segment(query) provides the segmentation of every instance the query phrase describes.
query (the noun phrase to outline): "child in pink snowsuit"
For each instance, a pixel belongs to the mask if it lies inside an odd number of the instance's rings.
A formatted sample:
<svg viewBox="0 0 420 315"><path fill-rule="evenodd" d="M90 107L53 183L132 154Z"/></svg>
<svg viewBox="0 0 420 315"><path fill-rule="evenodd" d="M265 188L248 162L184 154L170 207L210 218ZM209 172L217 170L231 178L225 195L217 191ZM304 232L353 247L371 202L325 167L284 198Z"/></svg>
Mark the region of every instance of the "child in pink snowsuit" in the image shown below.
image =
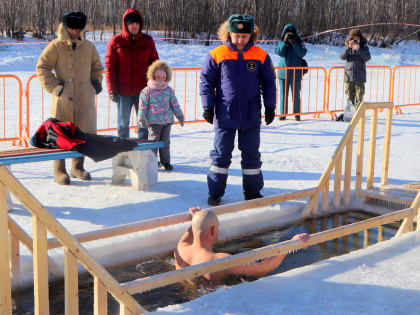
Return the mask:
<svg viewBox="0 0 420 315"><path fill-rule="evenodd" d="M172 76L172 72L167 63L162 60L157 60L149 66L147 74L148 81L147 85L140 94L138 118L138 123L141 128L148 128L148 140L161 141L165 143L165 147L159 149L160 162L168 172L174 169L170 163L170 134L171 126L174 122L174 113L182 127L184 124L184 115L179 105L173 90L168 84ZM157 155L157 148L152 151Z"/></svg>

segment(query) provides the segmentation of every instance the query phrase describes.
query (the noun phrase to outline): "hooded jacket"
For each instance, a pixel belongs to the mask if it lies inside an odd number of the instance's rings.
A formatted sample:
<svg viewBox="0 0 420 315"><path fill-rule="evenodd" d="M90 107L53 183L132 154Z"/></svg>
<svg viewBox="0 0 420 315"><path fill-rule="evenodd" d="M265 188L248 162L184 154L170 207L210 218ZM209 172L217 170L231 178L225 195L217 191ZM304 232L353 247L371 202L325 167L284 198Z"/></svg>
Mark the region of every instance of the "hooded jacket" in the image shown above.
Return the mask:
<svg viewBox="0 0 420 315"><path fill-rule="evenodd" d="M341 59L346 61L345 68L344 83L357 82L366 82L366 62L371 59L370 51L367 45L367 40L362 36L360 39L360 47L357 51L347 46L349 41L354 38L348 38L345 43L346 45L343 49L339 56Z"/></svg>
<svg viewBox="0 0 420 315"><path fill-rule="evenodd" d="M85 39L85 30L80 31L80 39L72 41L69 34L64 26L60 24L58 29L57 38L50 43L43 51L38 60L36 68L36 74L41 83L42 87L53 94L51 110L51 116L65 122L71 121L79 127L83 132L96 133L97 127L96 121L97 117L95 103L95 88L91 85L91 80L97 80L102 83L102 74L103 68L101 64L100 58L94 45L89 41ZM58 85L63 85L63 89L61 95L54 95Z"/></svg>
<svg viewBox="0 0 420 315"><path fill-rule="evenodd" d="M149 65L159 58L152 37L141 32L143 25L143 19L140 13L134 9L127 9L124 14L122 24L123 32L115 36L109 41L105 57L105 65L107 70L106 77L107 86L109 94L117 94L126 96L131 95L131 96L138 95L147 84L146 74ZM138 34L133 35L129 32L125 23L125 17L131 13L137 14L140 19L140 28Z"/></svg>
<svg viewBox="0 0 420 315"><path fill-rule="evenodd" d="M279 67L303 67L302 60L301 60L306 54L307 50L304 46L302 41L298 35L297 29L295 25L291 24L287 24L283 29L280 41L275 49L275 53L280 56ZM283 42L284 38L287 28L292 28L297 36L296 43L292 46L288 43ZM288 70L287 74L288 80L295 78L295 80L300 80L302 76L302 71L298 71ZM285 79L286 70L279 70L279 79Z"/></svg>
<svg viewBox="0 0 420 315"><path fill-rule="evenodd" d="M215 122L219 127L233 129L240 129L244 130L257 127L261 124L261 94L262 92L265 107L270 107L274 109L276 105L276 91L274 70L271 59L267 52L256 46L251 41L243 48L243 54L239 53L235 45L230 42L226 42L211 51L206 57L200 76L200 93L204 110L215 110Z"/></svg>

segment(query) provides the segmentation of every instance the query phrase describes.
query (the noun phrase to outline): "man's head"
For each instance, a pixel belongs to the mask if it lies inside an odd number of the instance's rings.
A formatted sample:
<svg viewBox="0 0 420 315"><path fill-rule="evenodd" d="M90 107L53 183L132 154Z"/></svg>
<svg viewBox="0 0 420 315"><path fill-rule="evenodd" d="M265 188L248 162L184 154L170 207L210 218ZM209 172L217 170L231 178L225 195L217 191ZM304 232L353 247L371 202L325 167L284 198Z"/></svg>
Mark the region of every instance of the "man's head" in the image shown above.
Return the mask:
<svg viewBox="0 0 420 315"><path fill-rule="evenodd" d="M137 14L134 12L130 12L132 13L127 14L124 19L124 23L127 28L128 31L133 35L139 34L138 33L140 29L141 17Z"/></svg>
<svg viewBox="0 0 420 315"><path fill-rule="evenodd" d="M255 22L254 18L252 16L244 14L243 15L239 14L234 14L229 17L228 22L228 30L232 43L235 44L238 49L243 49L248 43L254 30Z"/></svg>
<svg viewBox="0 0 420 315"><path fill-rule="evenodd" d="M192 221L192 228L194 237L202 237L211 239L213 241L217 240L218 236L218 230L219 224L217 216L213 211L207 210L203 210L194 214Z"/></svg>
<svg viewBox="0 0 420 315"><path fill-rule="evenodd" d="M63 25L67 30L71 38L71 39L75 40L79 38L81 30L85 29L87 19L86 15L83 12L79 11L73 11L63 14L62 19L62 23Z"/></svg>

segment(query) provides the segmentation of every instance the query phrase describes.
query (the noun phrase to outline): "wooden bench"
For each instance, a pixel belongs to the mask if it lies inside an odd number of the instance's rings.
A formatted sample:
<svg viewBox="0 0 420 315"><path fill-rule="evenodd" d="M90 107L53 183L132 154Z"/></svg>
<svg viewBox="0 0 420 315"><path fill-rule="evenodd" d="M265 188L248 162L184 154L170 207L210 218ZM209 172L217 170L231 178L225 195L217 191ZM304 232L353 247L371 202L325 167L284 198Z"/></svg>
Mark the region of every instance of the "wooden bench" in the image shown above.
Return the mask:
<svg viewBox="0 0 420 315"><path fill-rule="evenodd" d="M145 190L157 182L158 166L157 158L151 150L152 149L165 147L163 142L150 142L146 140L138 140L138 145L132 151L122 152L113 157L112 166L113 167L112 184L122 184L128 174L129 175L132 187L138 190ZM7 165L10 170L12 165L16 164L37 162L61 159L83 157L84 155L75 151L68 151L60 149L51 149L35 148L27 148L0 152L0 165ZM10 211L13 207L10 197L8 193L8 210Z"/></svg>

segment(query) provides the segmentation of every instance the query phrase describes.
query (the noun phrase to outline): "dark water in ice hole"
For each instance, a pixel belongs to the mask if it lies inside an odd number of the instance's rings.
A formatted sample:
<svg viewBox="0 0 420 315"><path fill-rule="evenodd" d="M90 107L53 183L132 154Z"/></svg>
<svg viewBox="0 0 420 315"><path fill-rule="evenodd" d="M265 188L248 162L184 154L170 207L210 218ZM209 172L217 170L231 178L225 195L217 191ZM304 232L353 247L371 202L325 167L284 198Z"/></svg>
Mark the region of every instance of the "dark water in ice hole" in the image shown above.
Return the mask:
<svg viewBox="0 0 420 315"><path fill-rule="evenodd" d="M374 217L374 215L359 211L355 211L347 214L339 214L315 220L307 220L286 228L265 231L231 240L216 246L215 250L234 254L276 243L290 239L293 235L304 232L313 233L332 228L335 221L340 226ZM270 274L275 274L306 265L335 256L341 255L362 248L366 245L377 244L378 234L378 228L369 229L367 244L364 238L364 231L314 246L289 254L280 266ZM216 290L218 287L202 279L196 279L193 283L185 281L139 294L133 295L139 304L149 312L168 305L184 303ZM153 257L140 262L118 267L111 267L107 270L121 283L173 270L175 269L172 255L163 257ZM80 314L93 314L93 277L86 274L79 277L79 306ZM33 287L24 290L13 292L13 314L33 314ZM50 314L64 314L64 281L50 282ZM229 286L255 280L253 277L228 277L220 286ZM390 239L396 232L400 224L399 222L383 226L383 240ZM119 303L108 293L108 314L119 314Z"/></svg>

